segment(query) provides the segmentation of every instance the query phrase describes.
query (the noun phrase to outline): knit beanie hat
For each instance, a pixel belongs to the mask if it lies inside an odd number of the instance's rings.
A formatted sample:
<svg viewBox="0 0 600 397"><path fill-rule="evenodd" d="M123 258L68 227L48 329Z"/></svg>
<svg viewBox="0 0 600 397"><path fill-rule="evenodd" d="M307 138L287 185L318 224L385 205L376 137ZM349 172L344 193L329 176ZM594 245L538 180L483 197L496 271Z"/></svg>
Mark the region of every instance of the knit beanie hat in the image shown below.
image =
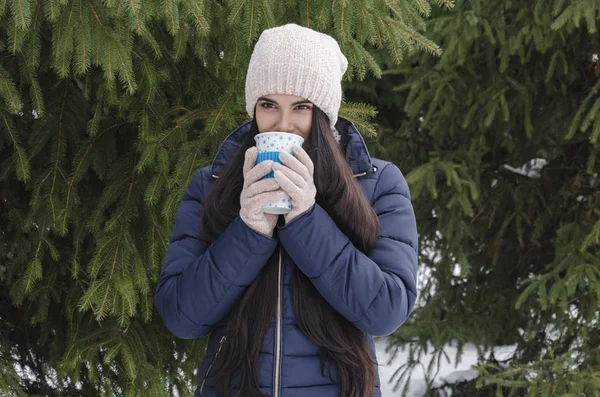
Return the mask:
<svg viewBox="0 0 600 397"><path fill-rule="evenodd" d="M308 99L328 116L332 132L338 141L340 137L335 128L342 97L341 78L347 69L348 63L336 40L330 36L295 24L290 24L265 30L261 34L255 46L250 60L246 78L245 95L247 113L253 118L255 105L259 97L270 94L284 94L293 95Z"/></svg>

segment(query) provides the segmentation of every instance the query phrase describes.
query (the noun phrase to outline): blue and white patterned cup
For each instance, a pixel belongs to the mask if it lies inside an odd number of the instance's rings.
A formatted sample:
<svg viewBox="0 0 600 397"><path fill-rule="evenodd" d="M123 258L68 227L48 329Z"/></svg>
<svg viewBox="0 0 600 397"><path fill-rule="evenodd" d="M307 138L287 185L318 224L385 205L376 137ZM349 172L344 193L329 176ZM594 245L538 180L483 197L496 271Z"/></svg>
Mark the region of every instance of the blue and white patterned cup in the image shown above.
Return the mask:
<svg viewBox="0 0 600 397"><path fill-rule="evenodd" d="M279 151L286 151L293 155L292 150L293 145L302 146L304 139L300 136L296 134L281 132L266 132L255 135L255 140L258 153L256 164L266 160L271 160L275 162L281 163L279 156ZM289 213L292 207L290 196L286 194L282 201L273 203L263 206L263 212L273 214L285 214ZM263 178L274 178L273 172L271 172Z"/></svg>

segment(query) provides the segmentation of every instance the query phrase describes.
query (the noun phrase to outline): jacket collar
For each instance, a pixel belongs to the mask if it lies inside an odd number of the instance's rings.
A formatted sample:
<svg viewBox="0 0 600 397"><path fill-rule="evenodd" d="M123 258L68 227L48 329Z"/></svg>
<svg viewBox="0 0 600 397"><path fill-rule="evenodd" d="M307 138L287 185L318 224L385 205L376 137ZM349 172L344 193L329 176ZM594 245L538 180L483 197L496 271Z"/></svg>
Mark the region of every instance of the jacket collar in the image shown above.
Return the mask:
<svg viewBox="0 0 600 397"><path fill-rule="evenodd" d="M367 172L372 168L372 162L364 139L351 122L339 116L336 127L341 136L341 144L347 160L352 169L355 176L358 176ZM250 129L251 125L251 121L249 121L239 127L229 134L221 144L216 154L212 164L212 173L213 177L218 177L224 168L228 161L234 154L240 145L245 135Z"/></svg>

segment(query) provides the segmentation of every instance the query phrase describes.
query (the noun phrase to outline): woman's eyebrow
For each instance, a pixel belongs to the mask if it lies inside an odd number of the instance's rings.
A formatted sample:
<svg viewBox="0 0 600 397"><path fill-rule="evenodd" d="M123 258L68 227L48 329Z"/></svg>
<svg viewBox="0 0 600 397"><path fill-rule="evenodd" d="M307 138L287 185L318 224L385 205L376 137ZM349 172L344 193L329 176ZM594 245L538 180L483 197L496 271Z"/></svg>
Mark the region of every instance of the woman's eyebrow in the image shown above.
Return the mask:
<svg viewBox="0 0 600 397"><path fill-rule="evenodd" d="M263 97L259 97L257 101L261 101L260 100L272 103L277 105L279 104L275 101L274 100ZM300 104L309 103L311 103L311 101L307 100L302 100L300 101L299 101L292 103L292 106Z"/></svg>
<svg viewBox="0 0 600 397"><path fill-rule="evenodd" d="M312 103L308 100L301 100L303 101L298 101L291 104L294 105L295 105L307 103Z"/></svg>

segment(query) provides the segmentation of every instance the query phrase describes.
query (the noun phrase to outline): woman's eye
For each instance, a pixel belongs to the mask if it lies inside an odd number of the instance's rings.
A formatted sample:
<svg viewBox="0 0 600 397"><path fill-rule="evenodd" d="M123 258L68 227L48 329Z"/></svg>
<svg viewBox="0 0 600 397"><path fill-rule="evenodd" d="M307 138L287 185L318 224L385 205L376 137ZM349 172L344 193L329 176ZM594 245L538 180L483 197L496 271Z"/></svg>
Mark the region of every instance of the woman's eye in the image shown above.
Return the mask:
<svg viewBox="0 0 600 397"><path fill-rule="evenodd" d="M306 105L301 105L297 107L297 109L302 110L310 110L311 108L310 106Z"/></svg>
<svg viewBox="0 0 600 397"><path fill-rule="evenodd" d="M266 109L270 109L275 107L274 106L272 103L264 102L260 105L264 108Z"/></svg>

